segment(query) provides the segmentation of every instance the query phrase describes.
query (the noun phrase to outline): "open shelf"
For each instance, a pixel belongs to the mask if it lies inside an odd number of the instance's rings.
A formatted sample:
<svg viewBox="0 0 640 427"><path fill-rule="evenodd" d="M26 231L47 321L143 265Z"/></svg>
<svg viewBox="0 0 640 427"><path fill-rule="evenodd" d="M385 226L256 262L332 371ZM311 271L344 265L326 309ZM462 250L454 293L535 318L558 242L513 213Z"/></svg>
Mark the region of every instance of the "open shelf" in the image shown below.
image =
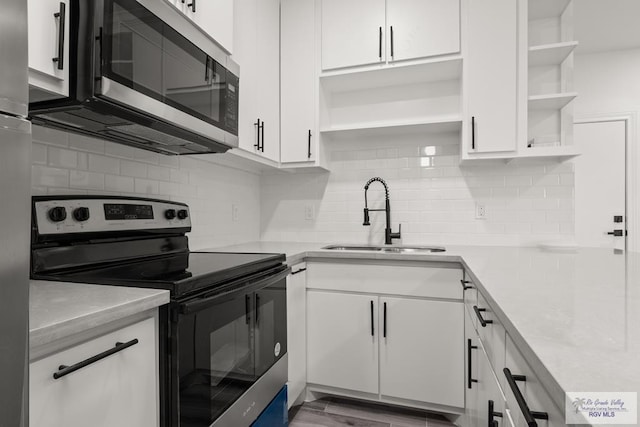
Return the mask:
<svg viewBox="0 0 640 427"><path fill-rule="evenodd" d="M560 93L541 95L530 96L528 99L528 106L529 110L559 110L563 108L577 96L577 92L570 92L568 93Z"/></svg>
<svg viewBox="0 0 640 427"><path fill-rule="evenodd" d="M571 0L529 0L528 5L528 15L529 21L547 18L561 15L569 4Z"/></svg>
<svg viewBox="0 0 640 427"><path fill-rule="evenodd" d="M529 48L528 61L530 67L560 65L573 51L577 47L578 43L577 41L572 41L570 42L565 42L534 46Z"/></svg>
<svg viewBox="0 0 640 427"><path fill-rule="evenodd" d="M441 118L435 118L422 121L408 122L393 122L369 124L363 124L348 126L340 126L321 129L321 133L328 135L337 134L347 134L350 136L357 136L384 135L388 134L393 135L409 133L436 134L456 132L460 131L462 125L462 121L461 117L445 117Z"/></svg>

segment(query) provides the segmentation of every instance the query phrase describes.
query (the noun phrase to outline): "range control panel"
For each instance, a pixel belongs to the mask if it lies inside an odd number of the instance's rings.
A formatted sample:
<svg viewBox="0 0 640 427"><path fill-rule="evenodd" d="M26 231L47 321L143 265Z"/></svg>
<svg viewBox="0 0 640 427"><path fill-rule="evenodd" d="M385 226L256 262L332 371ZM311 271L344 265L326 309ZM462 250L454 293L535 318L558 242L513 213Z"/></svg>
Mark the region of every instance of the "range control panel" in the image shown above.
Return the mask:
<svg viewBox="0 0 640 427"><path fill-rule="evenodd" d="M191 228L191 221L189 209L186 205L169 201L127 198L54 198L50 199L38 198L34 200L34 213L39 235L46 235L76 233L86 233L178 228Z"/></svg>

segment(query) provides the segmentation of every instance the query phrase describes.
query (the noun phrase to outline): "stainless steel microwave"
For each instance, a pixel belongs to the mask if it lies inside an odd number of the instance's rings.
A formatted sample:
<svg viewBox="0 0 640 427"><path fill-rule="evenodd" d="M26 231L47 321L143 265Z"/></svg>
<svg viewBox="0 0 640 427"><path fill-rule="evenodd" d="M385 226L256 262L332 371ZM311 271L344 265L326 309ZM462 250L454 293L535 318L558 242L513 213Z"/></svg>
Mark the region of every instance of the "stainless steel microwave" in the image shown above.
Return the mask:
<svg viewBox="0 0 640 427"><path fill-rule="evenodd" d="M58 67L69 66L69 96L65 98L30 99L29 114L33 123L89 135L165 154L193 154L223 152L238 145L239 66L214 42L199 31L165 1L151 0L69 0L69 22L60 25L69 25L69 64L57 63Z"/></svg>

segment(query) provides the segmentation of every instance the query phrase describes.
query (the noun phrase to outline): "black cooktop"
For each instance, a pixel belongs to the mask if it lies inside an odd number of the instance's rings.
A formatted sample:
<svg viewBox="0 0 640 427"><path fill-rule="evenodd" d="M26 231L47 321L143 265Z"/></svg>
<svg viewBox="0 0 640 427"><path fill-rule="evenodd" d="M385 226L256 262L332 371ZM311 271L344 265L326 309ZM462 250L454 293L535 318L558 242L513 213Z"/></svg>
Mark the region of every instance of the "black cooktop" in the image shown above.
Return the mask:
<svg viewBox="0 0 640 427"><path fill-rule="evenodd" d="M279 268L286 259L283 254L245 253L211 252L183 252L174 254L118 263L113 263L103 266L94 266L89 269L56 272L32 275L32 279L38 279L150 288L170 290L173 298L194 294L203 288L210 289L225 285L235 281Z"/></svg>

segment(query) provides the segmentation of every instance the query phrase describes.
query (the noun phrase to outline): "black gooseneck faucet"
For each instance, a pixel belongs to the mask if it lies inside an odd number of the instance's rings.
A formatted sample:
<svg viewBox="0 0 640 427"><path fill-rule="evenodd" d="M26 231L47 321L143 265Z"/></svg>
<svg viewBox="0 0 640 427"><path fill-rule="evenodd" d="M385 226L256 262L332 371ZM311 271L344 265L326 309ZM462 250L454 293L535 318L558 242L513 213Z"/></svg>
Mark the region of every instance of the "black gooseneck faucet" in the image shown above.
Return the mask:
<svg viewBox="0 0 640 427"><path fill-rule="evenodd" d="M399 229L397 233L392 232L391 227L389 191L387 184L381 177L373 177L364 185L365 195L364 219L363 226L370 226L369 212L376 211L385 211L386 215L385 244L392 244L392 239L401 239L401 224L399 224ZM367 193L369 186L374 182L380 182L384 186L385 192L385 209L369 209L367 201Z"/></svg>

